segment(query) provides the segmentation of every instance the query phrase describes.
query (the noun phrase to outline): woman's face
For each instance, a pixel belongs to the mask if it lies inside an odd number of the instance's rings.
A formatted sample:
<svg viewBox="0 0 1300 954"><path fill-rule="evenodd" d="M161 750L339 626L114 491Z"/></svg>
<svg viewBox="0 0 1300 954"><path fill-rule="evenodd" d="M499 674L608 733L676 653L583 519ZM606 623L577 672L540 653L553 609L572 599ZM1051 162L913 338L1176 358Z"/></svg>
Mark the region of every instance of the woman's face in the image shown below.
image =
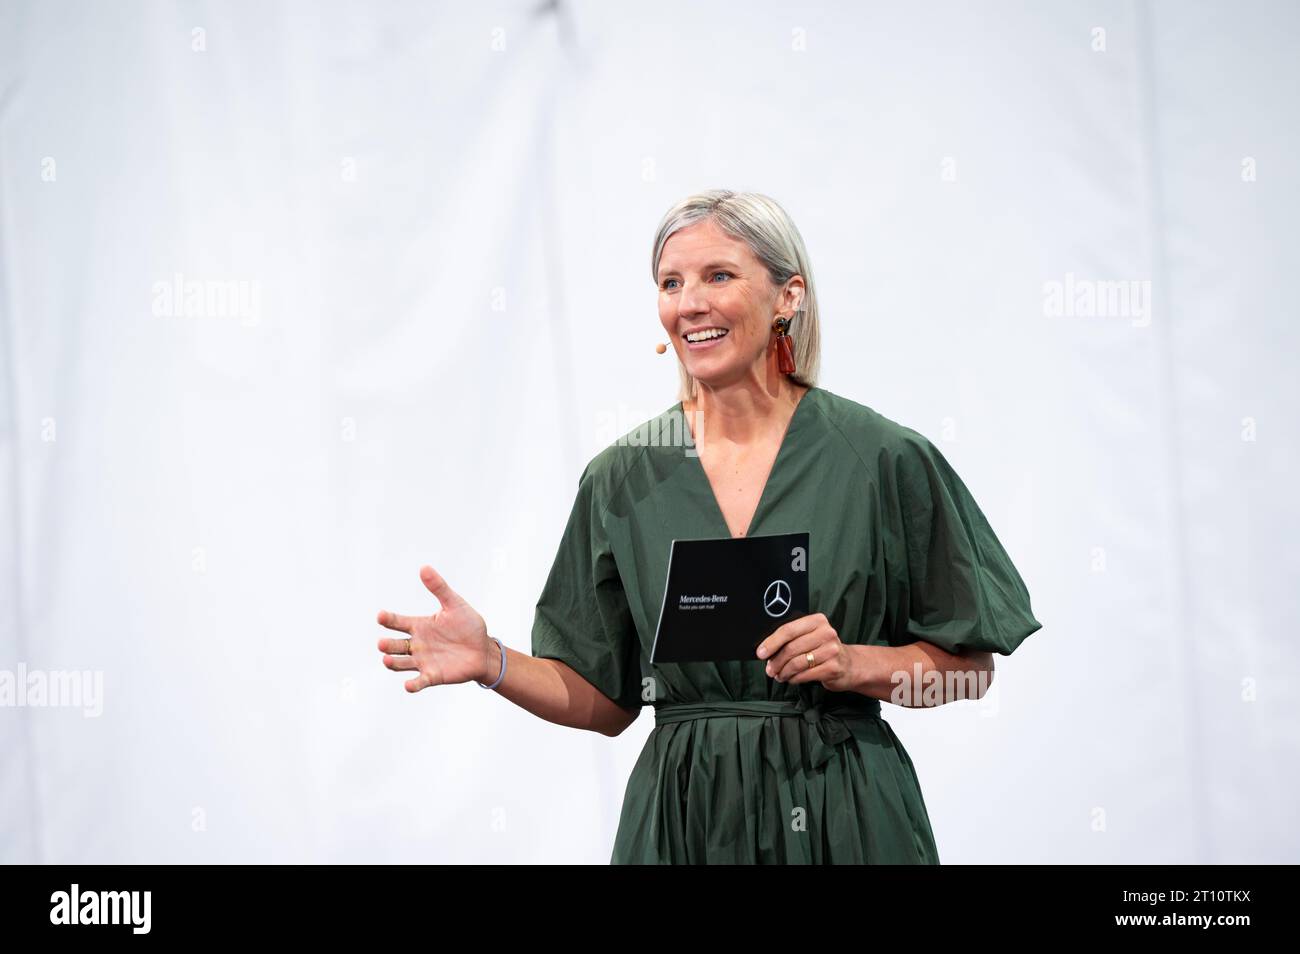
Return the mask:
<svg viewBox="0 0 1300 954"><path fill-rule="evenodd" d="M745 243L726 234L707 218L674 233L665 244L660 258L658 303L660 319L688 373L709 386L727 385L750 375L763 383L774 316L791 314L793 307L777 310L781 291L773 285L766 269ZM715 336L696 342L687 339L704 330ZM803 280L796 278L790 281L801 286Z"/></svg>

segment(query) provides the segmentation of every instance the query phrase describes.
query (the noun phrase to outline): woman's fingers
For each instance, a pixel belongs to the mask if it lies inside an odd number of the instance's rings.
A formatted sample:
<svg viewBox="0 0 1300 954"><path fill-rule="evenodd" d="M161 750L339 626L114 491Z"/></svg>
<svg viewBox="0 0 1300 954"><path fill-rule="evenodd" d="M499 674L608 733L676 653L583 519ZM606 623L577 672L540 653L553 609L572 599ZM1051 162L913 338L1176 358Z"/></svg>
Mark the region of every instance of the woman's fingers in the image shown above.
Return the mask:
<svg viewBox="0 0 1300 954"><path fill-rule="evenodd" d="M420 577L425 586L438 600L442 607L452 606L462 602L458 594L450 587L442 576L430 566L425 565L420 571Z"/></svg>
<svg viewBox="0 0 1300 954"><path fill-rule="evenodd" d="M415 679L409 680L404 684L408 692L414 693L429 687L433 684L426 675L422 674Z"/></svg>
<svg viewBox="0 0 1300 954"><path fill-rule="evenodd" d="M378 647L381 652L397 655L409 656L411 647L410 645L411 641L405 638L381 638L378 642Z"/></svg>
<svg viewBox="0 0 1300 954"><path fill-rule="evenodd" d="M808 652L814 652L814 667L834 658L836 648L834 643L825 639L819 631L792 639L769 663L767 669L770 675L780 681L785 681L802 672L809 671L806 656Z"/></svg>
<svg viewBox="0 0 1300 954"><path fill-rule="evenodd" d="M416 622L415 618L399 615L385 610L381 610L378 615L377 620L379 624L387 628L403 632L409 633Z"/></svg>
<svg viewBox="0 0 1300 954"><path fill-rule="evenodd" d="M436 684L427 674L418 672L418 665L411 655L410 638L381 638L378 642L378 649L386 654L383 659L384 665L392 671L417 672L417 676L404 683L408 692L415 693ZM463 604L463 600L432 567L426 565L420 569L420 577L425 586L439 601L441 608ZM382 609L376 618L379 624L391 630L411 634L420 618L400 615Z"/></svg>
<svg viewBox="0 0 1300 954"><path fill-rule="evenodd" d="M766 671L769 676L780 681L791 667L791 662L797 658L800 666L807 668L804 656L808 651L815 651L820 645L820 640L813 634L793 638L767 662ZM818 662L822 661L819 657Z"/></svg>
<svg viewBox="0 0 1300 954"><path fill-rule="evenodd" d="M791 685L809 682L821 682L825 684L827 679L833 676L839 671L834 658L824 661L819 658L812 668L801 670L793 674L785 681Z"/></svg>
<svg viewBox="0 0 1300 954"><path fill-rule="evenodd" d="M761 659L770 659L775 657L783 647L792 640L818 629L825 619L824 614L816 613L797 618L782 625L756 647L756 655Z"/></svg>

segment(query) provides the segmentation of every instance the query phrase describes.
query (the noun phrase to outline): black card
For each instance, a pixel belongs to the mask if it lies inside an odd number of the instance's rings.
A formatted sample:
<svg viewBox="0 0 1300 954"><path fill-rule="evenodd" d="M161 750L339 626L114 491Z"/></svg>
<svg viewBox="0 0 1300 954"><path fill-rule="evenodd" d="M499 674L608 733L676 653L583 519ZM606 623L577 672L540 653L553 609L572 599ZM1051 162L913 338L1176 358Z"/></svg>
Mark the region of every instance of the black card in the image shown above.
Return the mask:
<svg viewBox="0 0 1300 954"><path fill-rule="evenodd" d="M672 541L664 598L651 655L652 664L706 661L758 661L755 652L759 643L786 622L809 614L808 531L746 538L684 539Z"/></svg>

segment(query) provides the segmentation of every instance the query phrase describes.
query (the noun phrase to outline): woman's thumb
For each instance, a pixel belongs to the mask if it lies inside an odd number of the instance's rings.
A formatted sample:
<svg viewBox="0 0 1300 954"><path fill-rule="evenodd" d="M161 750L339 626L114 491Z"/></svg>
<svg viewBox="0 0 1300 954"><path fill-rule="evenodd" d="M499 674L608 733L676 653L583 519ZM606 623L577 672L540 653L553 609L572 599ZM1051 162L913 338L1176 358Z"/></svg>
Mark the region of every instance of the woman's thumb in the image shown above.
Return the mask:
<svg viewBox="0 0 1300 954"><path fill-rule="evenodd" d="M450 587L442 576L430 566L426 565L420 569L420 577L425 586L438 600L443 608L461 601L459 595Z"/></svg>

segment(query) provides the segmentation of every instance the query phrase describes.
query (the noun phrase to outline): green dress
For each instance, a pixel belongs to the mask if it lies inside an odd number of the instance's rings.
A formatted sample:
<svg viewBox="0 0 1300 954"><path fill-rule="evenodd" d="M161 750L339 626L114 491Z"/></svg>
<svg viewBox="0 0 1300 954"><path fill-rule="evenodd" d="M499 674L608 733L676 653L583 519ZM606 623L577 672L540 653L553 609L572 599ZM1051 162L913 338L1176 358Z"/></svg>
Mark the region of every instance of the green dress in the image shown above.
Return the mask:
<svg viewBox="0 0 1300 954"><path fill-rule="evenodd" d="M537 604L532 636L532 655L562 660L620 706L654 706L656 722L628 779L611 863L939 863L938 854L914 765L873 698L854 692L831 693L819 683L778 683L766 674L764 661L651 665L648 660L663 598L671 540L731 536L687 430L680 402L599 452L584 469L552 569ZM898 646L924 640L951 652L984 650L1007 655L1038 628L1025 584L968 490L936 447L922 435L858 403L817 387L806 391L794 411L746 536L809 531L810 610L825 613L842 642Z"/></svg>

